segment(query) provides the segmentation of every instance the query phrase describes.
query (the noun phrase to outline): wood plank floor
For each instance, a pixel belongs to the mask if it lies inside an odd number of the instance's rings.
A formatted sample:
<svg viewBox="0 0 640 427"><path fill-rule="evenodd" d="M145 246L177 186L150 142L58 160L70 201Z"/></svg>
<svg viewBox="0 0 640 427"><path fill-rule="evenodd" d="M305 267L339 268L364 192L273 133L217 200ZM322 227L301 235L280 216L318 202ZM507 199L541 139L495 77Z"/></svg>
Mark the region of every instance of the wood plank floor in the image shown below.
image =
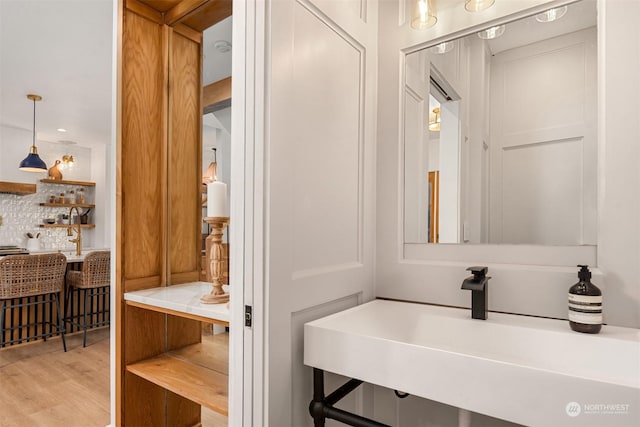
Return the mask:
<svg viewBox="0 0 640 427"><path fill-rule="evenodd" d="M45 342L41 341L9 347L0 350L0 388L2 396L0 400L0 427L24 427L28 426L49 427L104 427L109 424L109 328L103 328L88 332L86 349L82 347L82 334L67 335L67 353L63 352L60 337L51 338Z"/></svg>
<svg viewBox="0 0 640 427"><path fill-rule="evenodd" d="M43 342L41 341L0 349L0 427L105 427L110 423L109 384L109 328L102 328L88 332L86 349L82 347L82 334L67 335L67 353L63 353L61 339L56 337ZM202 412L202 427L226 427L228 422L226 417L204 408ZM203 336L204 341L213 337ZM211 340L225 343L219 340Z"/></svg>

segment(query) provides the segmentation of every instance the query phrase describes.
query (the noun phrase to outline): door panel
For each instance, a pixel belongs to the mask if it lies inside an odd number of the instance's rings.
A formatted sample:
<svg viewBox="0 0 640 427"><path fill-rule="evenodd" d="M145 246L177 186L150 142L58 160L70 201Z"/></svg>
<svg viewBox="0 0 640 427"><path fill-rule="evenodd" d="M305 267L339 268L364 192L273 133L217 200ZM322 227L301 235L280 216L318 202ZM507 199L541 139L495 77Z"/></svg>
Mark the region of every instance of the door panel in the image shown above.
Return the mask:
<svg viewBox="0 0 640 427"><path fill-rule="evenodd" d="M357 7L335 8L332 2L310 2L302 1L276 2L270 3L270 67L267 78L266 159L266 246L267 250L266 317L266 424L274 426L313 425L306 411L311 398L311 370L302 364L303 323L370 299L373 293L374 167L376 39L377 11L367 7L365 24ZM363 409L361 394L354 394L350 410Z"/></svg>

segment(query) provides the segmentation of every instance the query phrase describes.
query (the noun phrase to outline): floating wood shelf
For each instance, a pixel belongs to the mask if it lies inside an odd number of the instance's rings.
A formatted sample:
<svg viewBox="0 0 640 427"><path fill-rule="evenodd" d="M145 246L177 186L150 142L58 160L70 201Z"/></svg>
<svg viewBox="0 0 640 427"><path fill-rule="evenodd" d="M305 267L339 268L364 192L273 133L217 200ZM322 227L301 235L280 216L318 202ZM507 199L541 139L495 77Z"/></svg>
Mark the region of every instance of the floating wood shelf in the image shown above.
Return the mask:
<svg viewBox="0 0 640 427"><path fill-rule="evenodd" d="M223 415L228 416L228 373L217 371L204 365L202 359L209 352L203 349L202 344L195 344L182 348L178 351L161 354L155 357L131 364L126 367L127 371L155 384Z"/></svg>
<svg viewBox="0 0 640 427"><path fill-rule="evenodd" d="M36 185L27 183L6 182L0 181L0 193L8 193L21 195L30 194L34 194L36 191Z"/></svg>
<svg viewBox="0 0 640 427"><path fill-rule="evenodd" d="M95 204L77 204L57 203L50 203L46 202L44 203L40 203L40 206L51 207L65 207L70 208L74 207L81 208L95 208Z"/></svg>
<svg viewBox="0 0 640 427"><path fill-rule="evenodd" d="M68 228L69 224L40 224L39 227L42 228ZM95 224L81 224L80 227L86 229L88 229L95 228ZM71 224L73 226L79 225L77 224Z"/></svg>
<svg viewBox="0 0 640 427"><path fill-rule="evenodd" d="M96 183L95 182L81 181L61 180L45 179L41 179L40 182L45 183L56 184L69 185L84 186L91 187L95 187Z"/></svg>

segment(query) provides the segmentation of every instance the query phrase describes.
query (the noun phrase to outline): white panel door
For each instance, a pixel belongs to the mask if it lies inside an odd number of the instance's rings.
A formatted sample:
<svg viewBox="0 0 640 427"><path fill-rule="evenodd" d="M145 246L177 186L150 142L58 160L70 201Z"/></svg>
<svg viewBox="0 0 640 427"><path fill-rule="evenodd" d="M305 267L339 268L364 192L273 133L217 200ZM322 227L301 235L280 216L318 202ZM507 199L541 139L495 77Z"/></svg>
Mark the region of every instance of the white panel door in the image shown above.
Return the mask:
<svg viewBox="0 0 640 427"><path fill-rule="evenodd" d="M580 245L596 243L596 95L595 63L596 59L596 29L591 28L500 53L494 56L491 65L491 144L490 243L519 243L557 245Z"/></svg>
<svg viewBox="0 0 640 427"><path fill-rule="evenodd" d="M293 0L267 2L266 26L265 143L265 227L264 340L264 425L281 427L313 425L307 409L312 396L311 369L303 365L303 323L369 300L373 294L374 268L374 176L376 117L376 63L377 3L365 1L348 2ZM363 391L359 390L347 404L350 410L363 412Z"/></svg>

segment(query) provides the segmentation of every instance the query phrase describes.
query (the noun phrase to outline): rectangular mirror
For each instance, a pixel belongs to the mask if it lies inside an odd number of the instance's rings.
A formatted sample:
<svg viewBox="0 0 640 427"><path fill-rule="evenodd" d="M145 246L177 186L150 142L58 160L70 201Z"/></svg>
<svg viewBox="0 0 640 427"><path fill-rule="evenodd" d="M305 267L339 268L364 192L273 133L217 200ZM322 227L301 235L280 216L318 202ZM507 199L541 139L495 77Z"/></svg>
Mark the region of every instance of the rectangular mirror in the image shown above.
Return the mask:
<svg viewBox="0 0 640 427"><path fill-rule="evenodd" d="M404 243L439 243L516 244L558 246L595 245L597 223L597 100L596 1L585 0L442 43L407 55L404 101Z"/></svg>

